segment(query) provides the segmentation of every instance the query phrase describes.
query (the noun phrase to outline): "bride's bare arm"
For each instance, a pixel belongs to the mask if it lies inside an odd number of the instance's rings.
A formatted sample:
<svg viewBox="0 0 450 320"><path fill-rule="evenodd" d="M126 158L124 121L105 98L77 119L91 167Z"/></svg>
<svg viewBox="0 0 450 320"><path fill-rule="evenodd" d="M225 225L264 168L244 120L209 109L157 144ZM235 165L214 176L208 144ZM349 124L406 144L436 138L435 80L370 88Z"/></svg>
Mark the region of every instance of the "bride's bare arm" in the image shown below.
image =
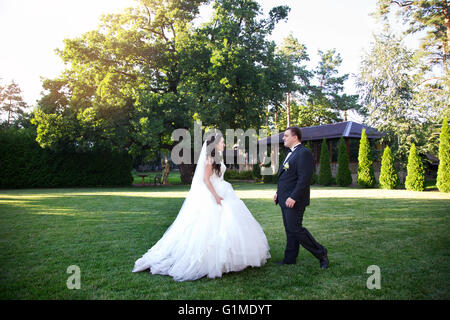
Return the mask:
<svg viewBox="0 0 450 320"><path fill-rule="evenodd" d="M221 204L221 200L223 200L223 198L218 195L215 190L210 180L210 178L213 173L213 171L212 164L208 163L207 163L205 167L204 180L204 182L215 198L217 203L220 204Z"/></svg>

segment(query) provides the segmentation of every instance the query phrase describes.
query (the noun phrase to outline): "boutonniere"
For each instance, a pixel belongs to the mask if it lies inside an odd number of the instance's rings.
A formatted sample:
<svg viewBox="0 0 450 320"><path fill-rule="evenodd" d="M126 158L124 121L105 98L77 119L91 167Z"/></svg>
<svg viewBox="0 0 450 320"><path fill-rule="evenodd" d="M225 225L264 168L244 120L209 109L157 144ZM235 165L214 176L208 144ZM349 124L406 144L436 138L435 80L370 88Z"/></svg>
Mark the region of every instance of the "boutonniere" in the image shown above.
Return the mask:
<svg viewBox="0 0 450 320"><path fill-rule="evenodd" d="M286 162L283 167L285 169L283 170L288 170L289 168L289 162Z"/></svg>

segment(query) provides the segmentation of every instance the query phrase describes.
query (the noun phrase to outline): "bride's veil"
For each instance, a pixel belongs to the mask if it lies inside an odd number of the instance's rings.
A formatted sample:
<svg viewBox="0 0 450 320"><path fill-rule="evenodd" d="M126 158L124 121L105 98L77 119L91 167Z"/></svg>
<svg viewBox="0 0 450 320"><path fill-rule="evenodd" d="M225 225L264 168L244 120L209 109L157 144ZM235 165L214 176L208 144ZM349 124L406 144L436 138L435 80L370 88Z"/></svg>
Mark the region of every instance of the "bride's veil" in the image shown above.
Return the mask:
<svg viewBox="0 0 450 320"><path fill-rule="evenodd" d="M199 207L203 207L205 204L206 197L213 197L211 193L204 182L204 177L205 167L207 159L207 154L211 155L212 151L215 147L214 143L208 145L207 142L214 135L217 140L218 135L213 131L208 131L205 135L205 140L203 144L197 161L197 165L195 170L190 189L181 208L175 221L178 220L183 220L183 221L187 218L195 218L195 216ZM218 155L218 151L215 154L215 160Z"/></svg>
<svg viewBox="0 0 450 320"><path fill-rule="evenodd" d="M205 135L205 140L202 147L200 154L198 158L197 164L192 181L190 191L201 189L206 186L204 182L204 177L205 167L207 156L212 154L212 150L215 148L215 144L207 145L207 141L213 136L217 139L220 135L213 130L209 130ZM216 149L215 156L216 161L220 160L219 154Z"/></svg>
<svg viewBox="0 0 450 320"><path fill-rule="evenodd" d="M206 140L203 144L198 160L197 164L192 181L191 185L190 192L201 188L202 185L204 185L204 173L205 169L206 157L207 142Z"/></svg>

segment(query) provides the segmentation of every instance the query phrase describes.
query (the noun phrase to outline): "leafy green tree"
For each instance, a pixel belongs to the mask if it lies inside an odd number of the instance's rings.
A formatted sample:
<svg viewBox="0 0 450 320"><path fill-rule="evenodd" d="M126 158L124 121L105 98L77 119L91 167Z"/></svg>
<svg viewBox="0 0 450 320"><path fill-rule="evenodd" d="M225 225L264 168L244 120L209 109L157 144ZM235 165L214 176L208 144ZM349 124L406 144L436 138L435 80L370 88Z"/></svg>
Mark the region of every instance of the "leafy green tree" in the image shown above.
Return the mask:
<svg viewBox="0 0 450 320"><path fill-rule="evenodd" d="M268 105L274 100L280 100L286 89L291 87L292 75L286 79L281 76L285 70L281 57L275 53L275 44L267 39L273 30L277 22L286 18L289 10L286 6L275 7L269 13L269 17L258 19L263 12L257 1L221 0L214 2L214 12L212 20L198 29L187 41L187 53L180 66L183 70L190 71L184 73L183 91L193 102L202 122L220 129L231 128L242 128L259 127L264 124Z"/></svg>
<svg viewBox="0 0 450 320"><path fill-rule="evenodd" d="M395 189L399 184L399 180L397 172L395 167L394 158L390 149L389 146L386 146L382 157L380 175L379 180L379 184L381 188L386 189Z"/></svg>
<svg viewBox="0 0 450 320"><path fill-rule="evenodd" d="M445 116L442 126L440 135L439 152L439 165L437 179L437 185L438 189L442 192L450 192L450 134L447 119Z"/></svg>
<svg viewBox="0 0 450 320"><path fill-rule="evenodd" d="M365 129L362 130L360 145L359 143L358 165L357 184L362 187L369 188L373 187L375 185L376 181L374 173L373 163L370 145Z"/></svg>
<svg viewBox="0 0 450 320"><path fill-rule="evenodd" d="M291 100L290 115L291 122L300 127L305 127L334 123L340 121L341 119L336 112L329 108L327 103L321 103L317 100L313 101L312 100L302 103L298 100ZM280 123L280 127L285 128L287 127L287 117L286 113L282 113L279 123Z"/></svg>
<svg viewBox="0 0 450 320"><path fill-rule="evenodd" d="M35 123L38 127L38 142L42 145L53 149L70 148L85 150L94 147L126 149L134 155L144 148L156 153L161 148L166 131L176 127L183 127L188 123L187 103L178 93L181 71L178 67L180 50L178 40L181 35L189 32L189 23L198 15L198 6L205 1L193 1L183 4L178 1L158 1L140 0L138 7L126 9L123 13L104 15L99 29L88 32L77 38L64 40L65 48L56 51L68 67L61 76L53 80L45 80L43 86L47 93L39 103L39 109L36 113Z"/></svg>
<svg viewBox="0 0 450 320"><path fill-rule="evenodd" d="M341 136L340 141L338 148L338 168L337 172L336 181L339 186L345 187L351 184L352 182L352 178L351 173L349 167L349 159L345 142L343 136L342 138Z"/></svg>
<svg viewBox="0 0 450 320"><path fill-rule="evenodd" d="M301 85L299 90L290 96L289 102L290 108L286 108L286 112L283 112L280 117L279 126L284 128L288 126L288 118L291 123L302 126L310 126L333 123L343 120L347 121L347 114L348 110L360 111L361 107L357 102L358 95L348 95L343 93L344 83L348 78L348 74L339 75L339 68L342 63L342 59L335 49L323 52L319 50L320 61L318 65L314 70L310 71L303 69Z"/></svg>
<svg viewBox="0 0 450 320"><path fill-rule="evenodd" d="M83 150L98 147L109 149L125 149L134 156L146 152L155 156L163 149L170 151L177 142L170 140L173 129L184 128L193 132L193 119L201 120L205 127L228 128L242 128L259 127L264 121L267 107L273 97L281 94L286 82L275 69L280 66L275 54L275 44L267 39L278 21L285 19L289 10L286 6L274 7L266 18L261 18L262 11L257 1L220 0L214 1L212 20L198 27L194 27L193 21L198 15L200 6L209 1L149 0L140 0L138 6L117 14L110 14L103 17L100 27L77 38L65 40L65 47L57 52L68 66L59 78L45 80L43 84L46 94L41 99L33 120L38 130L37 140L41 146L56 149L70 149ZM180 168L181 177L189 177L194 167L183 163ZM278 85L278 81L283 81L283 85Z"/></svg>
<svg viewBox="0 0 450 320"><path fill-rule="evenodd" d="M331 170L330 157L328 145L325 138L324 138L321 145L320 164L319 170L318 183L321 185L330 185L332 182L332 175Z"/></svg>
<svg viewBox="0 0 450 320"><path fill-rule="evenodd" d="M282 66L278 68L282 77L293 80L286 83L284 95L278 100L273 100L272 103L276 127L285 128L291 125L291 123L296 122L296 118L292 118L292 107L295 107L295 97L299 94L307 94L310 87L310 79L314 76L312 72L308 70L304 62L310 60L308 55L306 46L302 44L290 33L289 36L284 39L282 44L276 51ZM278 114L280 114L280 122L278 122Z"/></svg>
<svg viewBox="0 0 450 320"><path fill-rule="evenodd" d="M418 153L414 143L413 143L411 147L410 153L408 159L407 171L407 175L405 181L405 186L407 190L419 191L423 191L424 189L425 178L425 174L422 161Z"/></svg>

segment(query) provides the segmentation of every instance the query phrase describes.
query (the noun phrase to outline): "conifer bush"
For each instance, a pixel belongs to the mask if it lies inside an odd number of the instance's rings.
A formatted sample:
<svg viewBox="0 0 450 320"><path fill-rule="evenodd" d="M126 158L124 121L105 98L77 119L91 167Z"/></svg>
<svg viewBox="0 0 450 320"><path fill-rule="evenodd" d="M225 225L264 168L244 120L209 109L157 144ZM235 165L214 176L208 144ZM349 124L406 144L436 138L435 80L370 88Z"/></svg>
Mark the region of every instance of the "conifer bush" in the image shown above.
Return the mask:
<svg viewBox="0 0 450 320"><path fill-rule="evenodd" d="M362 187L369 188L374 186L376 182L374 172L373 163L371 153L370 144L366 134L365 129L362 130L360 143L359 148L358 163L358 167L357 184Z"/></svg>
<svg viewBox="0 0 450 320"><path fill-rule="evenodd" d="M390 149L389 146L386 146L383 153L381 165L381 169L379 181L380 188L387 189L395 189L399 184L399 178L395 166L394 162L394 158Z"/></svg>
<svg viewBox="0 0 450 320"><path fill-rule="evenodd" d="M441 130L439 142L439 164L437 178L437 185L438 189L442 192L450 192L450 134L448 125L447 121L447 117L445 117L443 123Z"/></svg>
<svg viewBox="0 0 450 320"><path fill-rule="evenodd" d="M332 178L330 160L328 145L325 138L324 138L321 145L320 164L319 170L318 183L321 185L330 185L332 182Z"/></svg>
<svg viewBox="0 0 450 320"><path fill-rule="evenodd" d="M338 169L336 179L337 184L340 186L345 187L351 184L352 182L352 178L351 173L349 167L349 160L347 151L343 136L342 138L341 136L338 151Z"/></svg>
<svg viewBox="0 0 450 320"><path fill-rule="evenodd" d="M407 190L418 191L423 191L425 182L425 174L422 161L418 155L416 147L414 142L411 147L410 152L408 159L407 170L407 174L405 182L405 186Z"/></svg>

